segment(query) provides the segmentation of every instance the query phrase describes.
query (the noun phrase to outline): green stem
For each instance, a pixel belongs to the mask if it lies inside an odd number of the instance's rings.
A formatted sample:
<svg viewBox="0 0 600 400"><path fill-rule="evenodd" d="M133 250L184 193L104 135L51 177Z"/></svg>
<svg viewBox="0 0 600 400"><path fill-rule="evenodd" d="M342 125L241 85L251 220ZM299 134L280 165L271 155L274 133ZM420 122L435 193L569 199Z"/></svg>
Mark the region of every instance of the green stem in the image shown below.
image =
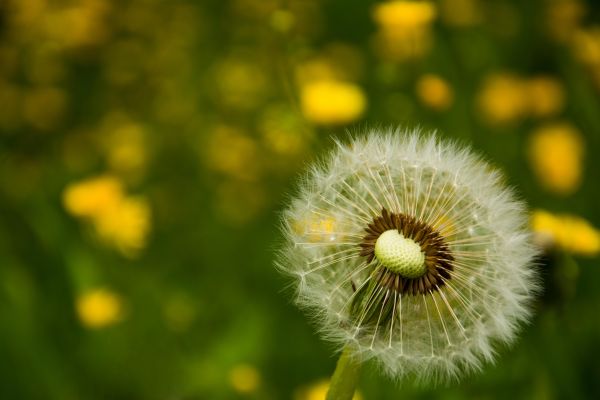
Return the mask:
<svg viewBox="0 0 600 400"><path fill-rule="evenodd" d="M352 353L350 346L346 346L342 352L331 380L329 390L327 394L326 400L350 400L353 398L359 377L360 373L360 363Z"/></svg>

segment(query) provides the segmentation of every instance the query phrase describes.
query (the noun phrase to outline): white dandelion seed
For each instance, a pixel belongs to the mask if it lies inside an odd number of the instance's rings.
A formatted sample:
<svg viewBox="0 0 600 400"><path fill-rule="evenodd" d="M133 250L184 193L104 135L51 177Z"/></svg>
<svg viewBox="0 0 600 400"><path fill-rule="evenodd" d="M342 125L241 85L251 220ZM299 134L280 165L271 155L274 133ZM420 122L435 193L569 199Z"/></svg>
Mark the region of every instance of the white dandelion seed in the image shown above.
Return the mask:
<svg viewBox="0 0 600 400"><path fill-rule="evenodd" d="M530 316L530 303L537 288L535 270L530 264L536 254L527 231L524 206L502 183L501 174L468 150L419 132L373 131L363 138L354 138L349 145L340 144L322 164L311 169L283 217L283 229L286 241L277 265L295 278L298 304L316 314L325 337L342 347L351 345L361 360L376 359L389 376L399 379L411 374L418 380L435 382L458 378L462 373L480 369L483 362L493 361L495 342L510 343L515 337L518 326Z"/></svg>

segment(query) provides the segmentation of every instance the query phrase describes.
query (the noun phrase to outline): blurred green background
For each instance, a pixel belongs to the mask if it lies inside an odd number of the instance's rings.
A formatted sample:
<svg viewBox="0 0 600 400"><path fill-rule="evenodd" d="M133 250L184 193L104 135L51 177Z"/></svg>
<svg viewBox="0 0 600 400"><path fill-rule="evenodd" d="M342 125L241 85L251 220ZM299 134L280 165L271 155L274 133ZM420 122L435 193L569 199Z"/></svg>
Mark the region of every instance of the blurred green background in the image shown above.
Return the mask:
<svg viewBox="0 0 600 400"><path fill-rule="evenodd" d="M308 318L291 303L290 282L273 268L273 254L279 244L278 217L305 166L331 148L332 140L371 126L419 126L471 145L506 172L507 180L531 206L536 242L546 250L540 265L546 289L536 304L537 315L513 349L499 347L498 362L450 387L415 387L406 381L400 387L368 367L360 383L361 399L424 398L459 399L579 399L600 397L600 271L597 258L600 251L600 188L600 4L591 0L522 1L444 0L440 2L299 0L119 0L0 0L0 399L322 399L336 359L331 346L320 340Z"/></svg>

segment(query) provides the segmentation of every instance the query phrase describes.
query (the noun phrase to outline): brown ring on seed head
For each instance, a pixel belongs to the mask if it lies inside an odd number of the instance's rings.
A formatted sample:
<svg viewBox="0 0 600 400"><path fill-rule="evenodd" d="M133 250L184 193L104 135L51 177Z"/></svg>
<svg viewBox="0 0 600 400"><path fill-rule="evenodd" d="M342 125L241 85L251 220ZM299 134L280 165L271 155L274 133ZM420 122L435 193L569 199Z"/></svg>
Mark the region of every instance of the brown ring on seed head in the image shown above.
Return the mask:
<svg viewBox="0 0 600 400"><path fill-rule="evenodd" d="M383 208L380 216L374 217L372 222L365 228L366 234L360 244L361 250L360 255L366 257L369 264L375 257L375 244L380 235L386 231L396 229L407 238L411 239L420 245L421 249L425 255L426 273L419 278L407 278L395 273L384 267L377 272L377 281L382 285L400 294L413 295L425 294L437 290L444 285L446 280L451 279L451 273L454 269L453 263L454 258L445 239L441 233L429 225L412 216L400 213L393 213Z"/></svg>

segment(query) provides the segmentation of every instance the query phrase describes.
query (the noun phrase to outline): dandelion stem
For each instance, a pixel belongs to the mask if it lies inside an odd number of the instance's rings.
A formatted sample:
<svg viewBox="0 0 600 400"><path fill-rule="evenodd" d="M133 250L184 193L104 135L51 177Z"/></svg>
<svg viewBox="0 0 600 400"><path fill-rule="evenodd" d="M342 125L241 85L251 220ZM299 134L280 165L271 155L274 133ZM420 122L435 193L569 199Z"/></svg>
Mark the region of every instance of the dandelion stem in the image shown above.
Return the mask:
<svg viewBox="0 0 600 400"><path fill-rule="evenodd" d="M338 361L333 375L331 379L329 390L327 394L326 400L350 400L353 398L354 394L360 374L360 363L354 355L351 347L347 345L342 352Z"/></svg>

